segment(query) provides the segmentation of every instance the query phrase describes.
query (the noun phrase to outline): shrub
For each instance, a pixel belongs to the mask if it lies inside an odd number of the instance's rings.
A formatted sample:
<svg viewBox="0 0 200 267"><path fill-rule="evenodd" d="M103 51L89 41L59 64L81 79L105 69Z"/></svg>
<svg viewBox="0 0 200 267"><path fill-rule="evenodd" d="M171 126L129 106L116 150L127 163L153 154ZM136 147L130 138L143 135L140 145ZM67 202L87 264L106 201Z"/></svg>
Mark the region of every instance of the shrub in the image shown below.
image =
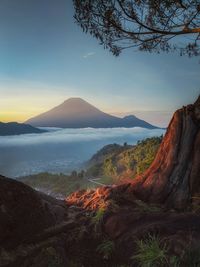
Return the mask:
<svg viewBox="0 0 200 267"><path fill-rule="evenodd" d="M175 257L174 255L170 257L168 261L170 263L168 265L171 267L181 267L180 258L176 256Z"/></svg>
<svg viewBox="0 0 200 267"><path fill-rule="evenodd" d="M136 260L141 267L159 267L164 266L165 263L166 265L167 259L167 250L165 245L163 246L161 246L161 242L159 238L158 237L149 235L146 239L136 241L137 248L136 252L137 253L130 258Z"/></svg>
<svg viewBox="0 0 200 267"><path fill-rule="evenodd" d="M92 219L92 221L95 225L98 224L99 224L103 222L103 218L105 214L105 209L103 208L99 208L95 215Z"/></svg>
<svg viewBox="0 0 200 267"><path fill-rule="evenodd" d="M104 259L110 259L113 253L115 246L114 247L114 242L110 240L105 240L97 247L96 251L102 255Z"/></svg>

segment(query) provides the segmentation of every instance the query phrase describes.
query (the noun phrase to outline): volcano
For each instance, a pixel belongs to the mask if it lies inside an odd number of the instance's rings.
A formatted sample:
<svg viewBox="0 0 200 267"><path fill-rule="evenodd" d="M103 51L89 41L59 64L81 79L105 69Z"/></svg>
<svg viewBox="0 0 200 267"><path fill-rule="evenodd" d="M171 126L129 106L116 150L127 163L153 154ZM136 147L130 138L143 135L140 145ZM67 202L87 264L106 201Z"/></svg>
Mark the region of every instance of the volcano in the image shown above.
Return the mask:
<svg viewBox="0 0 200 267"><path fill-rule="evenodd" d="M64 101L61 105L57 106L50 110L26 121L30 125L38 127L49 127L72 128L85 128L89 127L96 128L105 128L124 127L128 128L135 127L139 127L151 129L159 128L153 125L152 125L145 121L140 119L133 115L130 115L123 118L116 117L101 111L99 109L80 98L69 98L68 100Z"/></svg>

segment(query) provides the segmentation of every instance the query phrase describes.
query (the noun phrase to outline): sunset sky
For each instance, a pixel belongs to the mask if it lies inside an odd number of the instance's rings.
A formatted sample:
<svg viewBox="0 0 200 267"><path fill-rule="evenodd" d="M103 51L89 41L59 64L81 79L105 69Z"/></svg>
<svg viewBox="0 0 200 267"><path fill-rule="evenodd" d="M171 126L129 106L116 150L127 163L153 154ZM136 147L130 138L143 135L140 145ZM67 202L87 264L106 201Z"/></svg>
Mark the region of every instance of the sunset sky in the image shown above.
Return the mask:
<svg viewBox="0 0 200 267"><path fill-rule="evenodd" d="M74 23L73 14L73 7L70 0L0 0L0 121L17 121L21 122L35 115L45 111L61 103L69 97L80 97L104 111L121 116L132 113L159 125L165 125L174 110L183 105L193 102L200 92L200 58L181 57L176 54L151 54L127 50L117 58L98 44L97 40L85 33Z"/></svg>

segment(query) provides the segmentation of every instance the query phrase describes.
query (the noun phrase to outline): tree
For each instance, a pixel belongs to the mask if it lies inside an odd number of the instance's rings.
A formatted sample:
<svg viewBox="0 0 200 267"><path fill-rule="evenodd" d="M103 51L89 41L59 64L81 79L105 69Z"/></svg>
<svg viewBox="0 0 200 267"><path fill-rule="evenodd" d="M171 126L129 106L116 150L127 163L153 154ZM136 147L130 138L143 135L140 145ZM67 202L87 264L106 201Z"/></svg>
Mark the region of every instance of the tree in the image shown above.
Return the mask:
<svg viewBox="0 0 200 267"><path fill-rule="evenodd" d="M107 48L115 55L119 55L122 50L128 48L137 48L142 51L155 52L166 51L164 52L177 51L182 55L196 56L200 54L200 49L199 45L200 37L200 4L199 0L113 0L73 0L75 8L75 20L81 27L83 31L88 32L95 37ZM189 36L191 38L185 38Z"/></svg>

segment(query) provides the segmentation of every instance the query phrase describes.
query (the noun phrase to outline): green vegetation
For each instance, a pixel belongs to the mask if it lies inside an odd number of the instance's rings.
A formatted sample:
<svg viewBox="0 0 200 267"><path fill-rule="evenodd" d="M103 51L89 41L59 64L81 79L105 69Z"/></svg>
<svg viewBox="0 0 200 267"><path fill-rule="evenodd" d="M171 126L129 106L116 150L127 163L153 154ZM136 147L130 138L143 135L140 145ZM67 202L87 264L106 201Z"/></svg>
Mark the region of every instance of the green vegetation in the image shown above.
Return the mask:
<svg viewBox="0 0 200 267"><path fill-rule="evenodd" d="M148 138L142 141L139 141L137 145L131 146L124 143L124 145L112 144L104 147L92 157L88 164L89 166L87 171L82 170L81 172L73 171L70 175L43 173L28 176L20 178L21 181L32 187L57 197L64 197L75 191L83 189L90 189L98 187L98 183L110 185L119 181L124 178L133 178L147 169L152 162L155 156L162 139L162 137L154 137L152 138ZM98 177L97 183L88 180L87 177Z"/></svg>
<svg viewBox="0 0 200 267"><path fill-rule="evenodd" d="M99 182L103 184L110 185L114 183L115 182L113 177L109 176L104 176L106 175L99 177L98 183Z"/></svg>
<svg viewBox="0 0 200 267"><path fill-rule="evenodd" d="M99 208L95 215L92 219L92 222L95 224L100 224L103 220L103 218L105 214L105 209L103 208Z"/></svg>
<svg viewBox="0 0 200 267"><path fill-rule="evenodd" d="M132 259L137 261L140 267L158 267L165 266L167 259L167 250L166 245L161 245L161 241L158 237L149 235L146 239L142 240L138 240L136 243L137 247L136 254L132 256Z"/></svg>
<svg viewBox="0 0 200 267"><path fill-rule="evenodd" d="M36 188L47 193L49 193L56 196L66 196L75 191L82 189L91 189L95 187L96 187L96 185L90 182L85 178L83 176L83 172L79 173L73 171L71 175L58 174L42 173L34 175L32 175L20 178L20 182L21 181L34 188Z"/></svg>
<svg viewBox="0 0 200 267"><path fill-rule="evenodd" d="M115 182L121 178L133 178L137 175L143 173L150 165L154 159L160 144L162 140L162 136L160 137L156 137L148 138L142 141L139 141L136 146L132 146L125 144L122 146L114 144L106 146L96 153L91 159L88 163L89 167L86 173L89 176L99 177L103 176L106 177L115 178Z"/></svg>
<svg viewBox="0 0 200 267"><path fill-rule="evenodd" d="M104 259L110 259L113 253L115 246L114 247L114 242L110 240L105 240L98 246L96 251L103 256Z"/></svg>
<svg viewBox="0 0 200 267"><path fill-rule="evenodd" d="M181 267L181 265L179 257L172 255L174 256L169 257L168 264L170 267Z"/></svg>
<svg viewBox="0 0 200 267"><path fill-rule="evenodd" d="M103 208L99 208L96 213L94 217L93 216L91 220L94 226L94 230L96 234L96 236L98 236L102 234L102 226L105 213L105 208L101 207Z"/></svg>

